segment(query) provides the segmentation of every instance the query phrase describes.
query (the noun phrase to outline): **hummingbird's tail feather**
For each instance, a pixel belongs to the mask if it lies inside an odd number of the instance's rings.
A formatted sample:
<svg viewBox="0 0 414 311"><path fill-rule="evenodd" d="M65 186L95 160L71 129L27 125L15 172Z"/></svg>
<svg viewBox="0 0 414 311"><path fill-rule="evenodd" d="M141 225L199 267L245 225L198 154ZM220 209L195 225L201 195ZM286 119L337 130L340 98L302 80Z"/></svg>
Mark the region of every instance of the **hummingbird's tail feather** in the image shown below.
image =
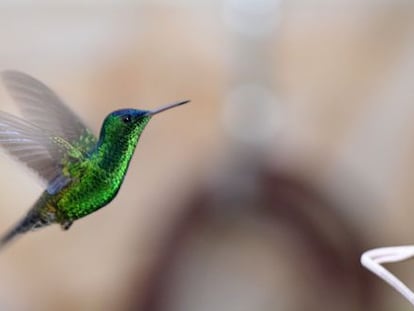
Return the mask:
<svg viewBox="0 0 414 311"><path fill-rule="evenodd" d="M6 245L17 237L18 235L49 225L52 221L45 220L40 214L38 208L34 208L29 211L27 215L2 237L0 239L0 250Z"/></svg>

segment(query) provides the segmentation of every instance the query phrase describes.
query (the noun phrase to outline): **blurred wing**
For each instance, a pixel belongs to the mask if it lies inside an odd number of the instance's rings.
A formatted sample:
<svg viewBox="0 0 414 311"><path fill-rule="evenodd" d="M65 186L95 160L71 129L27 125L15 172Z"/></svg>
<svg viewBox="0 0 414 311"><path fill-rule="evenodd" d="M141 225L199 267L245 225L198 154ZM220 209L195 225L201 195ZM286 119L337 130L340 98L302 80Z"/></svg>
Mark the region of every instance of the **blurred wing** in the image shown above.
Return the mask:
<svg viewBox="0 0 414 311"><path fill-rule="evenodd" d="M82 154L86 154L96 145L97 139L93 133L84 124L63 102L53 91L44 84L36 79L26 74L16 71L3 71L1 75L6 88L19 106L25 119L36 126L47 131L57 137L61 137L79 150Z"/></svg>
<svg viewBox="0 0 414 311"><path fill-rule="evenodd" d="M61 175L62 160L67 153L66 146L56 143L47 132L26 121L4 112L0 112L0 146L4 148L11 155L25 164L34 171L48 184L55 180L57 176Z"/></svg>

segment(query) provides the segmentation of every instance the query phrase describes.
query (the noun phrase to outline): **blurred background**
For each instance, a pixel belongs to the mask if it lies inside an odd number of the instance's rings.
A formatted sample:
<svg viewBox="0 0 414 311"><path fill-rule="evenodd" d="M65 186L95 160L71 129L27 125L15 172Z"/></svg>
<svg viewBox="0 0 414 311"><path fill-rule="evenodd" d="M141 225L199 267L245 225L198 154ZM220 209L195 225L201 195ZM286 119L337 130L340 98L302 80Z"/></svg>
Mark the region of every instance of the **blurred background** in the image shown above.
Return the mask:
<svg viewBox="0 0 414 311"><path fill-rule="evenodd" d="M362 252L373 247L414 243L413 215L414 147L414 3L410 1L342 0L331 1L277 0L153 1L2 1L0 5L0 68L21 70L38 78L54 89L98 134L103 118L112 110L130 107L148 109L177 100L192 99L192 103L153 118L142 137L121 191L109 206L77 222L65 233L57 225L23 236L0 255L0 310L139 310L152 311L345 310L407 310L410 306L389 287L361 267L358 260ZM42 191L41 186L27 170L3 154L0 158L0 228L5 231L23 216ZM414 288L414 262L390 267ZM0 88L1 110L19 113L7 93Z"/></svg>

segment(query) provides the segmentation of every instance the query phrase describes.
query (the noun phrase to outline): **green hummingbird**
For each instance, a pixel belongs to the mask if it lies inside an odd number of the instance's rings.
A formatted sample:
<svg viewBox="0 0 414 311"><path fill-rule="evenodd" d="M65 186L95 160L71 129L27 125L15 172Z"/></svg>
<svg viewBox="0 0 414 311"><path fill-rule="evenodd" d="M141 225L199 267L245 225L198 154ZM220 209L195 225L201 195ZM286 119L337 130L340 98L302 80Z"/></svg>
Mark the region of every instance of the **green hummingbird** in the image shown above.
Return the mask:
<svg viewBox="0 0 414 311"><path fill-rule="evenodd" d="M101 128L99 138L74 114L52 90L40 81L24 73L16 71L5 71L0 73L7 90L19 106L24 119L0 111L0 145L13 157L23 163L37 174L47 187L23 219L0 239L0 248L20 234L58 222L64 230L68 230L74 221L96 211L109 203L117 194L122 184L138 141L144 129L153 115L189 102L188 100L170 104L154 110L122 109L110 113L105 119Z"/></svg>

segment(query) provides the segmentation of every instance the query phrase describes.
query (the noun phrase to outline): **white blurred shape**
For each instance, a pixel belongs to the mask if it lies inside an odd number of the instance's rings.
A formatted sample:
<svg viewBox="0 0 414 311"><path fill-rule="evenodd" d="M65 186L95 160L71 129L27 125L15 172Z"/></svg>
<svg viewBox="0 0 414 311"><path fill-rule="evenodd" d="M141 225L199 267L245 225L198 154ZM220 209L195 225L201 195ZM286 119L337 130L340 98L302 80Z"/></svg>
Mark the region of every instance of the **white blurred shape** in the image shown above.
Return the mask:
<svg viewBox="0 0 414 311"><path fill-rule="evenodd" d="M235 31L248 35L256 36L267 35L274 30L280 20L276 17L281 1L279 0L226 0L223 5L223 17L225 22Z"/></svg>
<svg viewBox="0 0 414 311"><path fill-rule="evenodd" d="M270 142L275 135L277 130L281 128L283 117L282 107L269 89L258 84L251 83L241 85L233 89L230 93L224 105L223 112L223 122L228 134L233 138L243 143L255 146L260 147Z"/></svg>

